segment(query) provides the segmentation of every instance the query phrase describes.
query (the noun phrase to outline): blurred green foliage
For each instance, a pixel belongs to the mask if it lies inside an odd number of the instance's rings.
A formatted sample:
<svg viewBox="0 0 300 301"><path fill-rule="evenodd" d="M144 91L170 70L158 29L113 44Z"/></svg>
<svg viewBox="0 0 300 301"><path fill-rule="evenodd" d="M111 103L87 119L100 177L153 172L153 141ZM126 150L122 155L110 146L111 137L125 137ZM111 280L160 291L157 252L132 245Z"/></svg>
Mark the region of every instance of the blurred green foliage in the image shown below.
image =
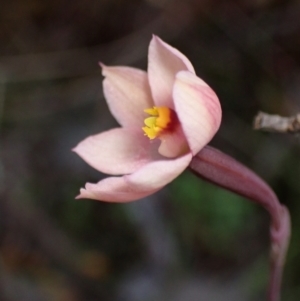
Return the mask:
<svg viewBox="0 0 300 301"><path fill-rule="evenodd" d="M240 197L232 193L201 180L190 173L187 172L183 174L171 184L172 196L180 213L179 219L181 219L180 226L184 228L186 233L200 233L205 243L212 248L223 253L229 245L233 242L236 237L246 231L251 230L255 225L251 224L251 217L253 217L255 210L254 206ZM203 231L199 227L202 223ZM227 250L230 251L230 246Z"/></svg>

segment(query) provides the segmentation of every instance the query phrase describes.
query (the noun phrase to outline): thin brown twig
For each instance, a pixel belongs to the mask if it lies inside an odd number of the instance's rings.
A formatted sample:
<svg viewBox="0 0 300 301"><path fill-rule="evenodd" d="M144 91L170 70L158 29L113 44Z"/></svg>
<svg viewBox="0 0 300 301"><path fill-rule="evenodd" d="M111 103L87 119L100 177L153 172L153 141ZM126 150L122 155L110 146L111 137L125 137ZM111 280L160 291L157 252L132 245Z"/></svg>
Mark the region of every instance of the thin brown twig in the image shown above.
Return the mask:
<svg viewBox="0 0 300 301"><path fill-rule="evenodd" d="M289 117L283 117L279 115L275 115L269 114L262 112L258 112L254 119L253 126L254 130L259 130L271 132L284 133L299 133L300 131L300 114L297 114L293 116Z"/></svg>

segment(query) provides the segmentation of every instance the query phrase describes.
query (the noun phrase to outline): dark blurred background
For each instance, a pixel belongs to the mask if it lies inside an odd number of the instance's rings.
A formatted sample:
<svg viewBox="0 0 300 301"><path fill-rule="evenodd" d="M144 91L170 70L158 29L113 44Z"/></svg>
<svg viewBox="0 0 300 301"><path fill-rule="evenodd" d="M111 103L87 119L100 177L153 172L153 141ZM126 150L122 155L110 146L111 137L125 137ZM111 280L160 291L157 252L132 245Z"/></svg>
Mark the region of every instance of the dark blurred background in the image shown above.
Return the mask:
<svg viewBox="0 0 300 301"><path fill-rule="evenodd" d="M153 33L180 50L192 61L198 75L211 85L219 96L223 110L223 123L212 144L250 167L265 179L291 211L293 226L291 243L284 275L282 300L295 301L300 299L300 142L298 136L263 133L252 130L252 120L258 110L280 115L294 115L300 108L300 1L252 0L235 1L207 0L43 0L2 0L0 12L0 200L0 300L7 301L208 301L265 300L265 292L268 279L269 232L269 216L262 208L242 198L206 183L187 172L159 193L138 202L123 204L114 204L74 199L85 182L96 182L105 176L92 169L70 150L85 137L116 126L103 97L99 61L109 65L127 65L147 69L147 48Z"/></svg>

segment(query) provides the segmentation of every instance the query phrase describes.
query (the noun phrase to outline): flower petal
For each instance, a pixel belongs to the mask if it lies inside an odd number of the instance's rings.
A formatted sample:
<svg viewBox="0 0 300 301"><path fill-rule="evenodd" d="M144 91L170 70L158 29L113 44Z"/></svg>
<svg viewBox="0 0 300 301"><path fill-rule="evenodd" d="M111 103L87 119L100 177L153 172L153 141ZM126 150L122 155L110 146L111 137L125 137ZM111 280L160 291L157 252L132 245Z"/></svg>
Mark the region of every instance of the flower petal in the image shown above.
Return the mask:
<svg viewBox="0 0 300 301"><path fill-rule="evenodd" d="M160 135L159 139L161 140L161 143L158 149L158 152L163 156L168 158L172 158L180 156L188 152L189 152L189 147L181 126L179 124L173 132Z"/></svg>
<svg viewBox="0 0 300 301"><path fill-rule="evenodd" d="M172 108L174 107L172 99L172 90L175 78L176 73L182 70L187 70L195 74L194 68L188 59L180 52L166 43L156 36L153 36L149 46L148 63L148 73L149 81L154 102L156 106L166 106Z"/></svg>
<svg viewBox="0 0 300 301"><path fill-rule="evenodd" d="M171 160L164 160L154 161L147 164L142 167L132 174L125 177L131 187L136 189L139 191L143 191L156 190L164 186L169 183L182 173L186 168L189 164L192 158L192 154L189 153L181 157Z"/></svg>
<svg viewBox="0 0 300 301"><path fill-rule="evenodd" d="M218 98L212 89L202 80L192 73L187 71L182 71L177 74L174 86L173 95L176 113L180 121L190 148L193 154L194 155L204 147L212 138L214 136L220 125L221 119L221 107Z"/></svg>
<svg viewBox="0 0 300 301"><path fill-rule="evenodd" d="M170 182L186 169L191 161L192 157L191 153L174 160L164 160L152 162L147 164L132 174L121 177L109 177L97 183L98 184L87 183L85 187L80 190L80 193L77 199L82 198L86 198L111 202L128 202L140 199L154 193Z"/></svg>
<svg viewBox="0 0 300 301"><path fill-rule="evenodd" d="M153 102L148 81L147 73L139 69L127 67L108 67L102 64L102 72L105 77L103 84L104 94L111 112L118 122L123 126L137 126L142 127L145 116L144 109L148 108L153 106Z"/></svg>
<svg viewBox="0 0 300 301"><path fill-rule="evenodd" d="M129 202L137 200L147 196L154 193L158 190L143 191L139 191L131 187L125 179L124 177L109 177L97 183L98 184L87 183L85 187L80 189L80 194L75 198L79 199L84 198L93 199L101 201L114 202Z"/></svg>
<svg viewBox="0 0 300 301"><path fill-rule="evenodd" d="M83 160L96 169L104 173L115 175L132 173L133 172L142 166L151 161L158 158L157 149L157 142L151 141L143 135L142 129L122 128L116 128L87 138L81 142L73 149Z"/></svg>

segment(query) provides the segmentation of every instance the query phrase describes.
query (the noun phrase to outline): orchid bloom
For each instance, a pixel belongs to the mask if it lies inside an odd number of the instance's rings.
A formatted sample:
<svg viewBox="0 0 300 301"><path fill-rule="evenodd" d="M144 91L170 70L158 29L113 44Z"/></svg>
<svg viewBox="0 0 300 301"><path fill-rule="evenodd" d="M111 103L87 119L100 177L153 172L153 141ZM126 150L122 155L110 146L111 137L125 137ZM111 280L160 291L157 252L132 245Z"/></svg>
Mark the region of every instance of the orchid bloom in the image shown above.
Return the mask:
<svg viewBox="0 0 300 301"><path fill-rule="evenodd" d="M290 218L288 209L280 203L272 189L252 171L229 156L213 148L206 146L219 128L221 120L221 109L219 101L215 93L205 82L195 75L195 71L189 60L181 53L154 35L149 47L148 62L148 73L138 69L127 67L108 67L101 64L105 78L103 84L104 92L110 111L122 127L113 129L87 138L78 144L73 150L89 164L101 172L113 175L95 184L87 183L85 189L81 189L78 198L87 198L111 202L127 202L136 200L154 193L173 180L188 167L199 177L258 203L267 209L271 216L271 274L268 292L268 301L279 301L282 274L290 236Z"/></svg>
<svg viewBox="0 0 300 301"><path fill-rule="evenodd" d="M103 87L105 97L112 114L121 126L87 138L78 144L73 150L90 165L101 172L112 175L96 184L88 183L80 191L78 198L86 198L111 202L129 202L145 197L159 190L178 176L188 167L192 159L212 138L220 126L221 118L221 108L218 98L214 92L203 80L196 76L193 66L183 54L154 35L149 45L148 62L148 72L129 67L108 67L101 64L104 76Z"/></svg>

